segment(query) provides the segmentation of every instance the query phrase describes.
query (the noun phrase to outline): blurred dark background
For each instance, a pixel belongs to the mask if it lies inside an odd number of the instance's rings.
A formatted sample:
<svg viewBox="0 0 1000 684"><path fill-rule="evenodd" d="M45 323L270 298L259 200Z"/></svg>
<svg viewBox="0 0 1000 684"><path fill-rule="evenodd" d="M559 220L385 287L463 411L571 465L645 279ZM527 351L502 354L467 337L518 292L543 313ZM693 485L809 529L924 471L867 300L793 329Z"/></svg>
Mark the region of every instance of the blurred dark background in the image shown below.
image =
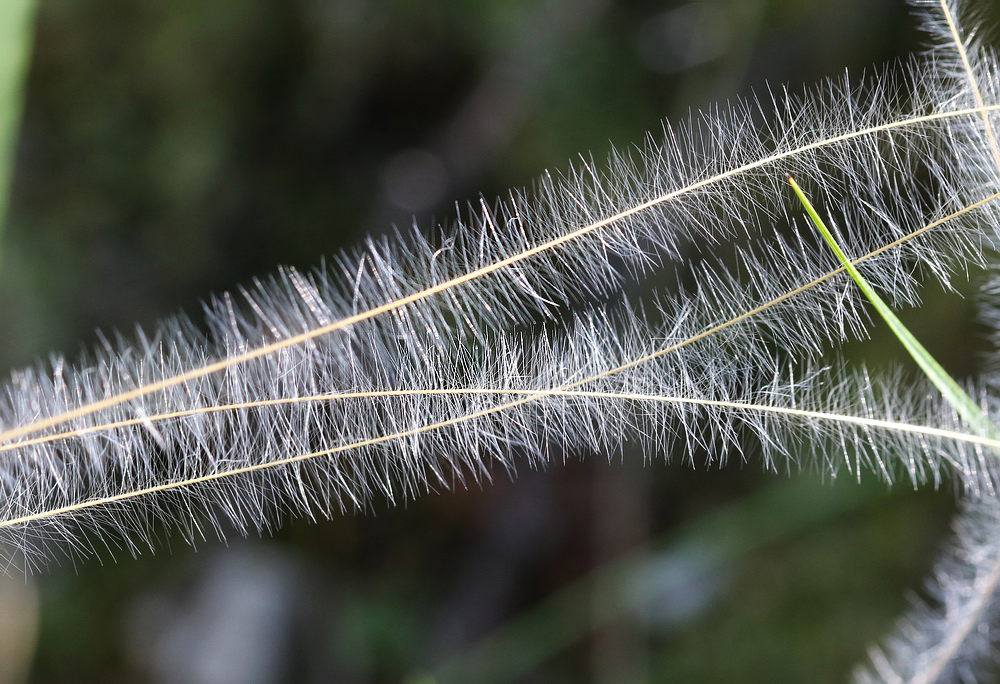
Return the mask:
<svg viewBox="0 0 1000 684"><path fill-rule="evenodd" d="M40 0L0 280L0 367L13 370L53 351L73 356L94 343L94 329L128 331L184 308L197 318L198 300L286 264L307 268L366 234L448 220L456 201L495 196L585 152L601 159L612 144L626 147L667 119L775 84L809 82L886 63L919 49L923 39L898 0L705 0L687 3L646 0L451 1L447 0L174 0ZM919 589L954 505L949 493L894 491L763 472L756 463L706 471L663 461L661 454L626 453L609 466L605 455L578 455L544 473L524 471L513 483L501 474L486 488L432 494L398 509L326 522L289 521L272 538L203 542L196 553L177 539L134 561L124 553L12 582L15 605L0 620L31 633L33 588L37 583L39 638L21 649L33 682L479 682L840 681L907 605L905 591ZM976 351L955 341L968 335L970 305L930 294L927 318L912 317L916 332L960 374L975 371ZM890 345L869 344L856 353L878 360L897 355Z"/></svg>

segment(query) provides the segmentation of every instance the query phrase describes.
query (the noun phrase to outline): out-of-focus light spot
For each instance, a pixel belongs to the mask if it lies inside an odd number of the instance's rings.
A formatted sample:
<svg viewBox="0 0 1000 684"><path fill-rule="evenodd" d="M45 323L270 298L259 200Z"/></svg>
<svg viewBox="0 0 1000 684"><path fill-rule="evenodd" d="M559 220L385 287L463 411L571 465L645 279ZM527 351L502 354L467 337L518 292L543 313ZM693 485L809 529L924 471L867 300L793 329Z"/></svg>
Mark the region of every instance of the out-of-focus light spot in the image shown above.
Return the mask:
<svg viewBox="0 0 1000 684"><path fill-rule="evenodd" d="M648 624L660 628L676 628L688 623L704 614L722 594L729 582L725 570L719 566L715 558L719 555L714 550L696 545L673 549L650 557L646 565L638 569L633 579L631 596L633 609L640 618Z"/></svg>
<svg viewBox="0 0 1000 684"><path fill-rule="evenodd" d="M682 71L715 60L725 52L730 42L732 33L728 15L711 2L693 2L656 15L643 22L637 31L637 49L640 57L649 68L666 73Z"/></svg>
<svg viewBox="0 0 1000 684"><path fill-rule="evenodd" d="M422 149L407 149L395 155L386 165L383 178L387 196L394 205L407 211L420 212L432 207L441 201L449 180L449 173L443 161L438 157Z"/></svg>

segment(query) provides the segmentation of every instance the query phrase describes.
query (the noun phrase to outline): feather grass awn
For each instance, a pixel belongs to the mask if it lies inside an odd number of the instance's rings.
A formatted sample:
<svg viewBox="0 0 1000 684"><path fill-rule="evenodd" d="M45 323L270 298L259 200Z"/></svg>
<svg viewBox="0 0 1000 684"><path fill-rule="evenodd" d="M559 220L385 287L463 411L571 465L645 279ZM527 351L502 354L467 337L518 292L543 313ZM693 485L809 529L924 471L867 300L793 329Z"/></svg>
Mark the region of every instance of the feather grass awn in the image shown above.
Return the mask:
<svg viewBox="0 0 1000 684"><path fill-rule="evenodd" d="M387 435L383 435L372 440L357 442L331 449L294 456L285 461L278 460L251 466L241 472L249 472L255 469L276 467L288 463L325 454L338 453L380 442L416 434L415 429ZM93 507L119 500L170 488L177 488L204 481L217 479L231 475L239 474L240 470L235 470L208 475L203 478L191 478L187 481L171 483L126 494L118 498L93 500L83 503L81 507ZM592 381L635 366L640 362L654 358L692 343L699 337L691 337L681 342L637 360L630 360L611 369L604 371L599 375L588 378L580 384ZM91 426L60 437L76 436L110 427L120 428L135 425L147 426L160 419L155 415L148 415L141 418L134 418L128 421L120 421L110 426ZM10 450L27 446L51 442L56 437L50 436L17 444L4 445L3 449ZM249 402L242 405L230 405L232 410L239 408L263 407L270 404L261 402ZM782 298L778 298L745 314L758 313L782 301ZM527 400L522 399L497 407L491 411L499 411L516 406ZM385 397L392 396L394 392L368 392L368 398ZM223 407L193 410L185 415L209 413ZM444 426L443 422L439 424L431 424L418 429L422 432L439 428ZM717 331L732 324L736 319L732 319L713 329ZM479 417L475 412L462 418L469 421ZM26 517L20 521L16 519L8 522L8 526L30 519ZM62 512L69 512L78 508L66 507ZM819 282L833 275L828 272ZM270 403L279 403L285 400L270 400ZM173 418L184 417L174 412ZM355 393L355 397L360 397L362 393Z"/></svg>
<svg viewBox="0 0 1000 684"><path fill-rule="evenodd" d="M855 675L858 682L906 681L918 684L978 678L984 663L991 661L997 644L996 638L990 636L998 615L998 589L1000 585L1000 503L995 490L987 492L985 498L968 498L956 523L956 535L951 547L938 562L929 589L937 604L918 603L881 648L871 648L868 668L859 668ZM984 435L995 435L995 418L991 421L952 379L940 376L942 371L917 342L907 342L908 331L899 337L916 358L922 355L928 360L916 359L946 396L954 397L951 401L973 429ZM977 103L984 101L979 81L982 75L973 65L967 48L972 41L963 38L956 21L957 7L941 0L940 7L946 28L944 40L950 40L961 60L962 71ZM853 269L852 276L895 330L901 326ZM984 114L982 121L994 162L1000 169L1000 151L990 117ZM839 249L815 212L810 210L811 217L835 251ZM809 209L809 204L800 191L795 190Z"/></svg>
<svg viewBox="0 0 1000 684"><path fill-rule="evenodd" d="M946 612L953 624L939 631L945 636L930 649L922 648L920 657L915 657L914 645L904 631L894 646L897 651L910 647L906 658L896 658L894 662L877 650L872 657L879 680L902 681L925 684L939 681L946 671L956 673L962 665L959 656L974 631L989 631L988 612L1000 585L1000 556L995 553L977 561L982 579L974 583L971 592L965 592L963 604L946 606ZM996 430L980 407L946 371L896 316L866 281L843 251L827 226L794 179L788 175L788 180L812 221L840 262L926 376L973 431L985 439L995 456L1000 457L995 440ZM966 524L979 525L995 531L990 514L1000 508L994 498L966 508ZM864 681L871 674L862 671L860 678ZM927 630L917 630L917 634L924 634ZM962 563L962 558L949 561Z"/></svg>
<svg viewBox="0 0 1000 684"><path fill-rule="evenodd" d="M901 97L888 87L855 90L833 82L807 96L773 96L773 113L761 121L752 102L665 130L664 142L648 143L639 160L616 154L602 172L588 159L556 180L546 175L533 202L516 193L504 207L471 207L468 219L433 239L417 235L368 247L309 277L286 269L274 281L243 291L243 306L226 294L207 308L208 336L178 318L131 343L120 341L74 368L63 362L14 374L0 412L0 535L20 556L9 560L35 567L56 553L88 554L100 543L135 553L155 543L151 520L180 528L191 540L231 526L241 531L267 529L282 511L311 516L367 506L377 493L394 501L523 462L547 462L550 443L607 452L630 438L652 453L707 451L710 460L753 437L767 467L801 458L835 474L845 467L858 478L865 466L887 479L936 484L950 470L980 502L995 492L994 440L963 434L960 418L938 401L900 398L892 386L819 362L826 348L863 333L868 320L855 293L840 286L828 254L799 233L774 231L790 215L781 191L784 171L818 180L826 205L842 207L842 221L868 230L850 237L845 249L865 256L873 283L900 304L917 301L917 269L947 285L952 273L983 262L995 240L998 154L988 115L998 110L993 53L960 38L952 6L942 2L933 24L940 35L936 53L909 68ZM646 306L604 314L600 309L625 280L655 270L687 270L690 250L697 250L692 290L662 296ZM737 242L737 267L712 260L712 247ZM538 317L550 320L539 336L526 326ZM583 307L567 324L561 320L571 306Z"/></svg>
<svg viewBox="0 0 1000 684"><path fill-rule="evenodd" d="M964 119L979 117L999 106L984 104L980 95L976 106L936 111L864 125L860 121L848 132L789 145L788 140L802 137L801 110L813 110L816 117L829 116L817 103L798 102L790 121L769 131L782 149L742 163L728 164L732 155L722 157L721 170L708 165L683 167L678 183L667 164L689 153L686 146L665 144L647 149L644 171L672 188L665 191L636 182L634 165L620 156L612 161L612 171L603 176L587 163L560 183L543 182L541 204L534 205L517 196L506 211L492 212L481 202L479 223L470 230L472 237L448 236L438 250L418 236L396 248L402 257L371 244L350 268L341 260L340 270L354 274L353 284L346 292L287 271L284 286L244 293L257 319L242 319L226 296L208 314L216 325L220 352L210 351L212 341L172 339L169 326L140 342L138 350L108 350L108 356L67 383L65 375L75 373L59 364L48 387L41 374L26 373L7 389L12 402L1 438L2 448L16 456L74 437L81 441L106 440L106 445L125 447L112 469L127 480L131 469L142 471L140 446L167 449L168 442L157 425L160 416L203 418L224 412L212 407L230 406L232 412L292 405L272 397L227 403L220 394L233 391L241 373L267 375L285 352L297 353L341 331L349 340L329 344L348 346L367 334L375 338L375 348L399 364L380 320L394 316L397 329L388 336L402 338L422 352L457 329L482 339L502 319L522 320L532 311L548 314L579 297L613 290L616 275L606 255L610 251L641 269L648 263L677 258L682 240L718 242L742 229L749 234L752 226L745 217L757 212L767 218L784 208L765 204L773 185L770 169L777 165L797 165L832 179L831 165L843 175L833 184L846 192L871 185L871 179L855 172L857 156L874 157L880 143L871 139L886 135L893 146L903 147L894 134L918 151L898 155L891 170L882 162L880 170L897 172L902 179L914 159L925 161L935 149L924 141L935 133L930 127L942 124L946 136L959 137L969 135ZM493 415L527 404L530 398L521 399L400 430L373 430L366 436L341 439L323 449L302 449L238 466L226 458L227 468L212 461L218 446L205 449L207 472L188 472L188 466L165 481L111 485L114 493L98 497L106 483L72 502L40 508L10 498L5 528L17 528L23 523L83 510L266 469L275 469L319 456L361 449ZM678 341L661 349L620 360L583 380L559 384L559 388L571 388L620 373L707 339L787 302L797 292L827 298L813 307L820 311L840 295L834 290L815 295L831 272L792 287L764 263L770 257L801 252L804 246L772 239L764 249L751 244L740 256L761 274L757 294L763 303L737 297L720 322L717 310L696 312L697 304L675 301L663 317L675 316L674 328L688 326ZM729 136L747 133L750 110L729 113L728 129L723 116L704 119L700 126L666 134L711 149L724 149ZM65 496L73 489L61 472L76 467L64 454L31 453L26 461L42 465L32 493ZM975 234L941 236L950 249L917 247L910 256L924 259L931 269L945 274L947 258L956 262L975 253ZM849 329L860 330L861 322L851 304L839 305L833 316L812 314L831 339ZM940 224L944 218L899 237L896 224L872 241L871 258L880 257ZM959 170L937 161L928 165L942 189L977 187L975 181L965 177L968 164ZM717 206L709 190L730 201L745 195L726 216L733 225L709 230L697 218ZM393 276L446 271L434 284L399 295ZM918 217L906 215L904 199L913 193L901 192L899 197L882 198L881 213L898 223ZM899 283L898 256L891 257L883 275L897 285L893 289L904 301L913 295L913 282ZM738 284L704 268L705 291L731 294ZM816 343L780 329L781 321L769 329L786 348L808 348ZM365 363L364 350L336 359L345 378ZM584 222L582 227L554 232L535 219L543 215L555 227L576 225L579 218L607 212L606 218ZM407 387L347 392L356 398L385 399ZM612 195L602 184L621 178L630 179L636 186ZM363 480L338 483L357 506L363 497L353 496L352 485L364 492L368 487ZM260 303L269 298L293 311L286 321ZM138 370L114 362L119 353L143 356ZM989 196L952 212L956 217L986 208ZM742 191L740 196L723 186L745 183L755 188L765 200ZM820 264L815 249L797 277L801 279ZM677 203L676 213L690 222L659 225ZM438 258L450 250L458 254L448 268L438 269ZM642 199L625 208L611 210L620 195ZM473 320L469 313L472 308L489 311L483 322ZM67 424L74 427L54 435L33 436ZM140 428L140 438L120 434L132 425ZM911 83L925 83L929 75L915 71ZM504 239L499 226L516 229L514 237ZM765 140L757 139L743 145L763 149ZM96 463L105 457L92 453L83 462ZM834 94L850 99L847 91L830 86ZM379 302L358 312L358 306L369 299ZM202 380L219 375L216 387ZM186 408L168 411L173 400ZM242 370L258 361L264 369ZM644 328L643 321L631 320L634 329ZM145 445L129 444L129 439L147 440ZM356 310L348 315L336 315L338 309ZM379 485L390 492L387 475ZM312 386L316 381L303 377L302 385ZM301 395L303 387L294 387L291 396ZM564 261L587 268L565 268ZM203 437L194 435L196 452ZM761 350L762 366L771 364ZM139 400L154 396L147 406ZM481 284L489 278L505 281ZM425 376L433 370L419 366ZM9 474L7 482L21 481ZM572 282L563 271L572 271ZM699 318L697 327L688 323Z"/></svg>

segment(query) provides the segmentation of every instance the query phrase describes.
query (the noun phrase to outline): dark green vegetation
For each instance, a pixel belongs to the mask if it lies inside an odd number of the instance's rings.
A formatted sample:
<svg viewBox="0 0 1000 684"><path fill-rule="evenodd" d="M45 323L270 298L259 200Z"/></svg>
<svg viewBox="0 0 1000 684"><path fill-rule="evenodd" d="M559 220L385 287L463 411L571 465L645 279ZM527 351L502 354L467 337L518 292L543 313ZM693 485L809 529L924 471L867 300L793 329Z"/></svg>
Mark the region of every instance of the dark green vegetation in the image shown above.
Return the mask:
<svg viewBox="0 0 1000 684"><path fill-rule="evenodd" d="M659 121L771 82L797 83L885 62L917 46L899 3L718 3L702 27L671 34L700 39L674 54L662 29L698 17L690 7L670 16L658 3L581 3L322 2L137 3L87 0L60 4L41 2L0 283L0 364L15 369L52 348L72 353L96 328L129 330L284 263L307 267L334 250L417 214L422 224L450 214L453 201L500 193L586 149L601 157L609 142L625 146ZM274 648L275 681L393 681L450 662L496 629L519 629L518 615L547 626L478 667L502 669L536 649L541 657L525 664L527 681L740 681L839 681L905 606L904 589L919 587L951 510L950 495L823 486L733 465L720 472L641 464L642 454L627 454L610 468L591 454L549 472L470 491L426 497L399 509L318 525L293 520L271 539L229 542L236 552L209 541L197 555L183 546L108 566L93 561L41 577L41 616L35 682L144 681L165 661L192 668L207 657L204 614L227 615L222 589L244 582L280 597L266 646ZM537 611L538 603L626 551L669 552L682 579L675 591L693 604L676 615L641 600L648 618L616 611L606 589L575 595L569 620ZM903 318L949 370L963 376L975 369L967 304L931 291L922 310ZM871 362L900 356L890 336L851 351ZM803 492L772 507L780 488ZM829 502L830 516L808 519L821 502Z"/></svg>

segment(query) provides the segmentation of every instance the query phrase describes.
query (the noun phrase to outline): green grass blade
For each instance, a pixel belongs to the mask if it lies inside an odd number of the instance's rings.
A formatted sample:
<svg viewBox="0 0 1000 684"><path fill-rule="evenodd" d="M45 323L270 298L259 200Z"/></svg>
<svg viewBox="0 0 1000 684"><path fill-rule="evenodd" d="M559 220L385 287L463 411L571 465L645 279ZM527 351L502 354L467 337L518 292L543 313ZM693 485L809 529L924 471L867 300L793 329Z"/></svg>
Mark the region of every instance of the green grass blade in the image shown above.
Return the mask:
<svg viewBox="0 0 1000 684"><path fill-rule="evenodd" d="M839 245L800 187L789 174L788 180L809 216L842 265L922 370L972 430L981 436L993 438L996 431L979 406L958 384L917 340L858 271Z"/></svg>
<svg viewBox="0 0 1000 684"><path fill-rule="evenodd" d="M36 0L1 0L0 5L0 234L6 220L18 133L22 113L24 84L32 46L34 18L37 4Z"/></svg>

